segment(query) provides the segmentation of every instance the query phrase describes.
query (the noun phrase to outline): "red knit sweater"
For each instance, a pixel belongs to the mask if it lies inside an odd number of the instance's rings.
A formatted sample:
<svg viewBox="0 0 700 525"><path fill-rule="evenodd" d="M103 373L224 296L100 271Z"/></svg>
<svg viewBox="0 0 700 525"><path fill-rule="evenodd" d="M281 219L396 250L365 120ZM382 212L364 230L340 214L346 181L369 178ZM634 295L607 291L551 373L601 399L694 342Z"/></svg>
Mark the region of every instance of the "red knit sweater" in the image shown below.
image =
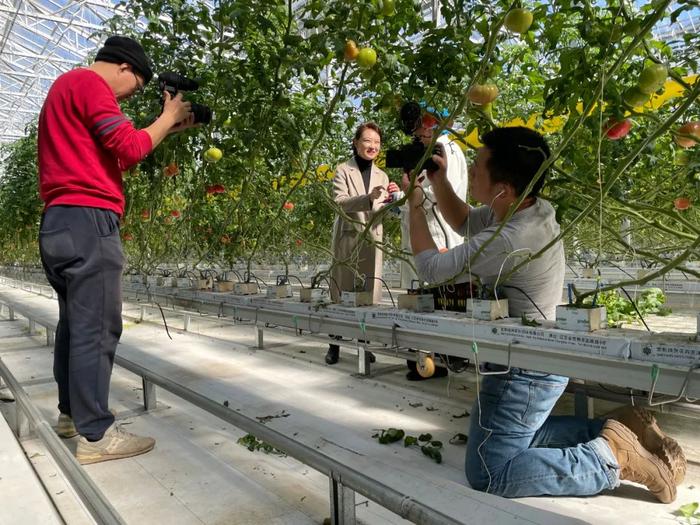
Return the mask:
<svg viewBox="0 0 700 525"><path fill-rule="evenodd" d="M69 205L110 209L122 216L124 210L124 198L121 173L142 160L152 149L151 137L145 131L135 129L131 122L122 114L113 91L104 79L91 70L80 68L66 73L57 78L50 89L40 114L38 132L38 149L40 194L46 208L56 205Z"/></svg>

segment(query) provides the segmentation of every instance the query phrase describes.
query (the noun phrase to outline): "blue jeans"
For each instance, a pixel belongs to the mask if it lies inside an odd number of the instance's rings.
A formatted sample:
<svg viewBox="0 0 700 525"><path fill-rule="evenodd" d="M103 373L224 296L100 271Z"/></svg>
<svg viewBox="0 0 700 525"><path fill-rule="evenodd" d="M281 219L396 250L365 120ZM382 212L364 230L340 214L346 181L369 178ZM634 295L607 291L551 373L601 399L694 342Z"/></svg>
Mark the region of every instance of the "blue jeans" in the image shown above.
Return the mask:
<svg viewBox="0 0 700 525"><path fill-rule="evenodd" d="M567 385L569 378L514 368L508 374L482 377L480 401L476 400L471 416L466 458L466 476L473 488L509 498L546 495L566 495L575 496L592 495L619 485L619 466L605 439L598 437L605 420L591 420L569 416L550 416L551 411Z"/></svg>

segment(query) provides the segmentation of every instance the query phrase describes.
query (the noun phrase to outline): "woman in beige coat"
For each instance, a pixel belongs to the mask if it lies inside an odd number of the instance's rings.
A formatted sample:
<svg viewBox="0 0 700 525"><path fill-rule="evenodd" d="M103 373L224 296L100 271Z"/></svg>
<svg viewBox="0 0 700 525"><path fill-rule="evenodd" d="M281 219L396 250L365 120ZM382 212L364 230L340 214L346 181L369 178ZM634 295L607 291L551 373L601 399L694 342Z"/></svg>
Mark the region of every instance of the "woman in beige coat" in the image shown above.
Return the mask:
<svg viewBox="0 0 700 525"><path fill-rule="evenodd" d="M382 243L383 228L381 223L373 224L369 231L368 241L360 241L360 237L367 224L384 203L389 194L400 189L397 185L389 182L387 175L373 164L381 148L381 130L375 123L369 122L361 125L357 128L353 141L353 158L337 167L333 182L334 201L343 210L336 218L334 225L332 247L335 265L332 270L330 289L333 302L340 302L340 291L352 291L364 281L364 290L372 292L374 303L380 303L382 292L382 283L378 280L382 275L383 253L374 243ZM339 347L331 343L326 359L327 364L334 364L338 361Z"/></svg>

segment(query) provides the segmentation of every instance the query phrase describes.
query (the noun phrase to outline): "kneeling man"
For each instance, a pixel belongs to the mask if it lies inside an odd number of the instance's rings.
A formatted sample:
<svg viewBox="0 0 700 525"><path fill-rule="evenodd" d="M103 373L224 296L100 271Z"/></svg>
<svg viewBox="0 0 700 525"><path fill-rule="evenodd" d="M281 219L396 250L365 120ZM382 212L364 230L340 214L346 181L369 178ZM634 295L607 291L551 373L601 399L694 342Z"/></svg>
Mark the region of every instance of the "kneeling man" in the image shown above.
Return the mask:
<svg viewBox="0 0 700 525"><path fill-rule="evenodd" d="M472 411L466 459L466 475L473 488L507 497L522 497L544 495L592 495L618 486L622 479L644 484L660 502L669 503L676 498L676 487L685 475L686 461L678 443L661 432L650 412L637 408L622 409L611 419L592 419L549 415L570 380L566 377L530 370L514 368L504 374L483 376L480 395ZM534 255L551 243L560 233L552 204L537 196L545 180L545 172L534 184L519 207L505 224L501 224L509 210L526 190L550 155L549 147L540 134L524 127L496 128L485 134L474 164L469 170L471 197L485 205L473 208L457 197L446 179L446 162L441 154L432 156L439 169L430 175L438 206L449 225L466 237L465 243L442 254L436 248L426 222L421 187L416 187L409 197L411 242L419 277L432 283L444 281L464 273L463 281L475 275L483 284L504 286L511 317L527 316L553 319L562 294L565 262L562 241L554 242L543 254L523 265L509 276L510 270L525 258ZM505 368L486 363L487 368L505 372ZM409 190L409 178L404 176L404 188ZM498 275L508 276L507 282L500 281Z"/></svg>

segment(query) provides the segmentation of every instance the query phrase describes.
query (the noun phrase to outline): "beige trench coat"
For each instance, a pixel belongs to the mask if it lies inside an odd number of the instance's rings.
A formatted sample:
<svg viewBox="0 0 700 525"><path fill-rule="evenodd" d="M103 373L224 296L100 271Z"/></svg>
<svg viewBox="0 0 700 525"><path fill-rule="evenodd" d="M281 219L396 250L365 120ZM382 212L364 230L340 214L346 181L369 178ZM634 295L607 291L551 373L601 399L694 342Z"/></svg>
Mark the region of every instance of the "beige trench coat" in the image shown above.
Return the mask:
<svg viewBox="0 0 700 525"><path fill-rule="evenodd" d="M334 222L332 248L335 259L341 261L348 258L353 252L361 232L374 214L383 206L382 198L375 200L371 206L361 173L354 158L337 166L333 182L334 201L342 208L346 215L359 223L349 222L339 215ZM382 283L370 277L382 277L383 252L371 244L363 243L359 253L357 272L367 277L365 290L373 292L374 303L380 303L382 292ZM332 302L339 302L340 294L338 288L343 291L353 291L355 282L355 274L352 269L345 265L335 265L332 271L331 294ZM370 179L369 190L380 185L386 188L389 182L387 175L373 164ZM376 223L370 231L370 238L374 241L381 242L383 237L383 228L381 223Z"/></svg>

